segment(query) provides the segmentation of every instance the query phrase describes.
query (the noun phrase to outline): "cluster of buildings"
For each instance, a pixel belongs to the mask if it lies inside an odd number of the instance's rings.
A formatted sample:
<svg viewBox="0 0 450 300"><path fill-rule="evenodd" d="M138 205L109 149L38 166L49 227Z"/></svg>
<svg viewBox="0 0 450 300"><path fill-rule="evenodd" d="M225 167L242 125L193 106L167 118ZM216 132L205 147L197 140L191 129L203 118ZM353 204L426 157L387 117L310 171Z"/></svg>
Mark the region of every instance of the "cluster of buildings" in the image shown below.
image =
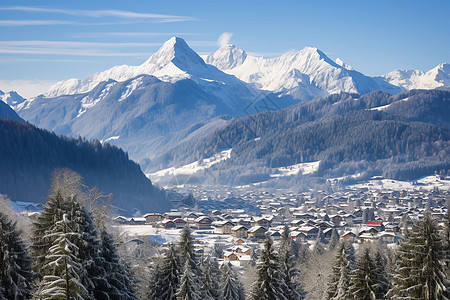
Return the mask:
<svg viewBox="0 0 450 300"><path fill-rule="evenodd" d="M358 244L381 241L393 247L402 239L402 235L407 228L411 229L414 222L423 216L425 209L429 208L440 226L443 226L447 208L447 203L450 199L450 191L435 189L427 190L423 189L394 191L372 190L365 188L354 188L332 193L322 192L296 194L287 192L276 195L268 192L228 191L221 194L216 191L197 191L195 207L183 207L164 213L148 213L138 218L115 217L115 222L122 224L149 226L161 229L160 233L162 236L168 232L190 226L198 242L199 251L213 253L238 265L245 265L252 262L254 255L266 236L272 237L275 241L280 238L283 228L287 225L293 239L311 247L320 239L325 245L332 238L333 232L341 239Z"/></svg>

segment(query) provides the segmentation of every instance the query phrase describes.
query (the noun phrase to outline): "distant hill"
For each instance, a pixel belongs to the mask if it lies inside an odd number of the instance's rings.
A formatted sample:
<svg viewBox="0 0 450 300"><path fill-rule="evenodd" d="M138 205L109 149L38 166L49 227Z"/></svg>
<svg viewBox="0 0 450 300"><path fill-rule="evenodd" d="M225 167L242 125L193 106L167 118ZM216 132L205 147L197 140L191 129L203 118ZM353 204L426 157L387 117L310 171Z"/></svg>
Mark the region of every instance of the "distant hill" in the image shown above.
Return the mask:
<svg viewBox="0 0 450 300"><path fill-rule="evenodd" d="M285 167L292 169L294 165L320 161L319 168L309 175L325 179L359 174L365 176L383 175L389 178L404 179L412 179L438 171L448 172L450 168L450 92L441 90L414 90L393 96L380 91L364 95L341 93L295 105L283 110L263 112L243 118L235 118L226 122L219 127L200 137L192 137L153 161L155 165L175 168L208 158L226 149L232 149L230 158L207 169L199 171L196 176L204 180L213 177L223 184L233 184L237 185L268 180L280 176L279 169ZM304 177L301 172L286 176L288 180L300 179Z"/></svg>
<svg viewBox="0 0 450 300"><path fill-rule="evenodd" d="M120 149L107 143L103 144L96 140L89 142L81 138L77 139L66 138L44 130L37 128L30 124L0 118L0 194L6 194L13 200L39 202L45 201L49 191L51 173L58 168L69 168L82 175L87 185L96 186L104 192L114 194L114 204L121 208L131 210L136 208L144 212L165 211L171 207L164 192L152 185L151 181L145 177L138 164L130 160L127 154Z"/></svg>

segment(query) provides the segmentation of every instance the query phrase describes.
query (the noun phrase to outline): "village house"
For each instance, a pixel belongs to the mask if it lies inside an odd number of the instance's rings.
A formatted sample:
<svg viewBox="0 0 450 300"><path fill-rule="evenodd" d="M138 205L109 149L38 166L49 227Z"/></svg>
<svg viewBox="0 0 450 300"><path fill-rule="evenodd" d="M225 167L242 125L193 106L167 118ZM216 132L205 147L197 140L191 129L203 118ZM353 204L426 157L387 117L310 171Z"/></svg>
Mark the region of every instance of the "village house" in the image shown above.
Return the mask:
<svg viewBox="0 0 450 300"><path fill-rule="evenodd" d="M265 238L267 230L267 229L261 226L252 226L248 231L248 237L251 238Z"/></svg>
<svg viewBox="0 0 450 300"><path fill-rule="evenodd" d="M200 216L202 217L198 217L195 221L195 225L197 229L210 229L211 227L212 221L209 217L205 216Z"/></svg>
<svg viewBox="0 0 450 300"><path fill-rule="evenodd" d="M248 228L242 225L237 225L231 228L232 234L234 237L239 238L247 238L248 234Z"/></svg>
<svg viewBox="0 0 450 300"><path fill-rule="evenodd" d="M143 216L146 220L146 224L153 224L159 222L163 219L163 216L161 214L157 213L148 213Z"/></svg>

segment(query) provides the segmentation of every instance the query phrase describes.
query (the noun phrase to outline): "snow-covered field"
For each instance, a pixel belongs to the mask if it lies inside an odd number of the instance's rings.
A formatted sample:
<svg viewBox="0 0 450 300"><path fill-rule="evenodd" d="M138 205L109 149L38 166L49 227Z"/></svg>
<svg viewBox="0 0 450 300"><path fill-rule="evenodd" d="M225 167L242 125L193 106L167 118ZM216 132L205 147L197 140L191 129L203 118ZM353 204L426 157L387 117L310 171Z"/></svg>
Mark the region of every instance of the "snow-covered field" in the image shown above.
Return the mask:
<svg viewBox="0 0 450 300"><path fill-rule="evenodd" d="M117 226L120 230L126 233L131 237L138 237L147 236L150 240L155 241L161 244L166 242L169 243L178 241L180 237L181 229L165 229L157 227L153 227L152 225L120 225L122 226ZM197 243L202 244L202 246L213 250L215 242L230 243L235 239L230 235L216 234L210 233L214 230L212 229L208 230L192 230L192 235Z"/></svg>
<svg viewBox="0 0 450 300"><path fill-rule="evenodd" d="M436 188L443 190L447 190L450 189L450 180L446 179L440 179L439 176L431 175L432 176L427 176L414 181L403 181L388 179L374 179L353 185L349 186L351 188L366 188L380 190L406 190L410 191L417 190L432 190Z"/></svg>
<svg viewBox="0 0 450 300"><path fill-rule="evenodd" d="M305 175L314 173L318 170L320 162L321 161L315 161L317 162L303 163L297 164L285 167L277 168L275 172L275 174L269 175L274 178L289 176L299 174L299 173Z"/></svg>
<svg viewBox="0 0 450 300"><path fill-rule="evenodd" d="M230 158L231 156L232 149L228 149L220 152L211 157L182 166L177 168L173 167L165 169L152 173L146 174L151 180L155 181L159 181L160 178L169 175L193 175L199 171L207 169L216 164L224 161Z"/></svg>

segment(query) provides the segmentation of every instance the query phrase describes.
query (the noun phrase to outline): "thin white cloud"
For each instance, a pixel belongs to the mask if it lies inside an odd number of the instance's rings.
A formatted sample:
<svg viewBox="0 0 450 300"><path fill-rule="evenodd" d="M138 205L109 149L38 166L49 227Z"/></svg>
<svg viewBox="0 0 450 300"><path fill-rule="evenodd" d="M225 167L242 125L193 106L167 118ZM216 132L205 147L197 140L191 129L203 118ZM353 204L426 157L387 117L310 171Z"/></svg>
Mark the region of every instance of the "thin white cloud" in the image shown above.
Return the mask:
<svg viewBox="0 0 450 300"><path fill-rule="evenodd" d="M72 36L77 37L102 37L109 36L128 37L126 36L133 37L146 37L167 36L199 36L204 34L192 33L165 33L143 32L86 32L84 33L76 33L72 34Z"/></svg>
<svg viewBox="0 0 450 300"><path fill-rule="evenodd" d="M125 51L128 49L135 51L136 48L145 48L146 51L149 47L160 46L160 43L120 43L86 42L64 41L42 41L36 40L34 41L0 41L0 53L7 54L26 54L49 55L76 56L109 56L138 57L150 55L150 52L130 52Z"/></svg>
<svg viewBox="0 0 450 300"><path fill-rule="evenodd" d="M68 21L50 20L0 20L0 26L28 26L49 25L61 25L76 24L76 23Z"/></svg>
<svg viewBox="0 0 450 300"><path fill-rule="evenodd" d="M40 7L16 6L11 7L0 7L0 10L9 11L20 11L24 12L45 13L63 14L65 15L80 16L96 18L107 17L113 17L125 19L150 19L159 22L173 22L192 21L196 19L191 17L185 16L180 16L160 14L150 13L141 13L129 11L121 10L93 10L71 9L44 8Z"/></svg>
<svg viewBox="0 0 450 300"><path fill-rule="evenodd" d="M231 39L233 35L233 33L229 32L223 32L219 37L217 41L217 45L219 46L223 46L229 44Z"/></svg>
<svg viewBox="0 0 450 300"><path fill-rule="evenodd" d="M0 89L4 92L15 91L21 95L22 97L27 98L33 97L46 92L56 81L44 80L0 80Z"/></svg>

